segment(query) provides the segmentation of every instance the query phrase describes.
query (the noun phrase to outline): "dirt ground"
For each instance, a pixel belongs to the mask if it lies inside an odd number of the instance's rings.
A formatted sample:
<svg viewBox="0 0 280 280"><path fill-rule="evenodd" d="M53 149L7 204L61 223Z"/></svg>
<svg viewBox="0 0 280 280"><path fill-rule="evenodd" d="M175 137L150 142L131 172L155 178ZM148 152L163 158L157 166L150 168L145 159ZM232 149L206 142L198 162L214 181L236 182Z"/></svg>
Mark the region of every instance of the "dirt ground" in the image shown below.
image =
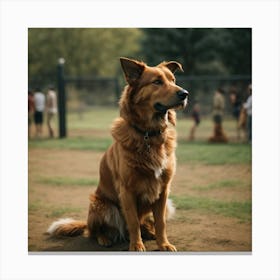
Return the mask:
<svg viewBox="0 0 280 280"><path fill-rule="evenodd" d="M90 239L85 236L57 239L50 238L46 231L49 225L54 221L60 218L70 217L81 220L86 220L88 207L88 196L97 187L87 183L75 186L75 182L84 179L98 181L98 167L102 154L94 151L63 150L32 148L29 152L29 203L28 238L29 252L62 251L127 251L128 243L119 244L109 248L100 247L95 241ZM251 222L240 220L236 218L194 210L183 210L177 209L175 218L167 223L167 231L170 242L176 246L178 251L189 252L248 252L252 250ZM233 178L237 177L247 182L250 182L251 171L249 166L238 165L220 166L211 166L196 164L192 165L178 164L175 178L173 182L172 194L196 196L200 194L192 186L197 185L204 185L215 181L218 175L220 179L228 179L228 173ZM246 200L251 199L251 188L225 188L227 189L205 190L202 195L225 201ZM59 178L72 178L72 180L63 184L54 184L48 181L52 177ZM156 241L144 241L147 251L157 251Z"/></svg>

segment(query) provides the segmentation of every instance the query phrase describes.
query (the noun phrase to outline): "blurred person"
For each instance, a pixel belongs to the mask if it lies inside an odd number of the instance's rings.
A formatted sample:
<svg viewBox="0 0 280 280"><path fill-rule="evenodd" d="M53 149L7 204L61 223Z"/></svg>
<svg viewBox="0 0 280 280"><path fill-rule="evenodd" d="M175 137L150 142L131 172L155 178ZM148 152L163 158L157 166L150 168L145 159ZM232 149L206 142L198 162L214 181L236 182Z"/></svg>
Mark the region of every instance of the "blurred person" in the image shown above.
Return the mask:
<svg viewBox="0 0 280 280"><path fill-rule="evenodd" d="M213 113L212 111L214 125L214 129L213 136L212 136L207 140L210 142L228 142L227 136L225 134L222 125L223 117L225 106L224 90L222 88L218 88L215 92L214 94L213 101Z"/></svg>
<svg viewBox="0 0 280 280"><path fill-rule="evenodd" d="M241 136L241 132L242 126L239 125L240 114L241 112L242 106L242 102L240 96L237 91L235 87L232 87L229 91L229 96L230 102L232 106L232 114L233 116L236 121L236 125L237 139L240 140Z"/></svg>
<svg viewBox="0 0 280 280"><path fill-rule="evenodd" d="M243 105L243 107L246 111L247 118L246 119L247 138L247 139L250 144L252 140L252 85L250 84L249 83L247 91L249 96L248 97L246 101Z"/></svg>
<svg viewBox="0 0 280 280"><path fill-rule="evenodd" d="M57 113L57 98L56 93L53 86L49 86L49 88L47 94L46 103L47 119L47 123L49 135L50 139L54 137L53 120L55 116Z"/></svg>
<svg viewBox="0 0 280 280"><path fill-rule="evenodd" d="M238 121L238 128L243 131L244 131L245 137L243 138L247 138L247 110L244 108L243 103L242 105Z"/></svg>
<svg viewBox="0 0 280 280"><path fill-rule="evenodd" d="M34 105L35 109L34 114L34 119L36 130L36 138L40 137L42 136L43 128L42 128L44 116L45 104L45 97L44 93L42 93L40 88L38 87L37 87L34 94Z"/></svg>
<svg viewBox="0 0 280 280"><path fill-rule="evenodd" d="M35 108L33 93L31 90L28 90L28 138L32 137L31 136L31 132L33 116Z"/></svg>
<svg viewBox="0 0 280 280"><path fill-rule="evenodd" d="M194 103L192 110L191 115L193 122L191 127L190 132L188 139L189 141L193 141L195 138L195 133L196 129L198 126L200 122L200 106L198 102L198 101L195 100Z"/></svg>
<svg viewBox="0 0 280 280"><path fill-rule="evenodd" d="M232 106L232 114L235 119L238 119L239 117L240 112L242 105L242 103L239 96L237 91L235 87L233 87L229 90L229 94L230 102Z"/></svg>

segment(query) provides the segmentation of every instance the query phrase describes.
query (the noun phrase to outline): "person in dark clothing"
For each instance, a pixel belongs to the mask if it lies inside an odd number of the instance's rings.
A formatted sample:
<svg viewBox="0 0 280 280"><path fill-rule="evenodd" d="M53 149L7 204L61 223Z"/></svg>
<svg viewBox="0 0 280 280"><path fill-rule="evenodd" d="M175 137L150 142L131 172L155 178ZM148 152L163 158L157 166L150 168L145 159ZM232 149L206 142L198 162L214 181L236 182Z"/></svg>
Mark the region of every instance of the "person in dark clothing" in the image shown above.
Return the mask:
<svg viewBox="0 0 280 280"><path fill-rule="evenodd" d="M195 138L195 133L196 129L198 126L201 120L200 117L200 107L198 101L195 100L194 103L193 108L191 114L191 118L192 116L193 122L190 131L189 138L187 138L191 141L193 141Z"/></svg>
<svg viewBox="0 0 280 280"><path fill-rule="evenodd" d="M30 90L28 90L28 138L32 137L31 136L31 128L33 120L33 115L35 110L35 106L34 101L33 92Z"/></svg>
<svg viewBox="0 0 280 280"><path fill-rule="evenodd" d="M241 136L241 129L242 129L239 125L240 114L242 109L242 101L235 87L232 87L229 92L229 96L230 102L232 106L232 114L234 118L236 121L236 127L237 135L237 139L240 140Z"/></svg>

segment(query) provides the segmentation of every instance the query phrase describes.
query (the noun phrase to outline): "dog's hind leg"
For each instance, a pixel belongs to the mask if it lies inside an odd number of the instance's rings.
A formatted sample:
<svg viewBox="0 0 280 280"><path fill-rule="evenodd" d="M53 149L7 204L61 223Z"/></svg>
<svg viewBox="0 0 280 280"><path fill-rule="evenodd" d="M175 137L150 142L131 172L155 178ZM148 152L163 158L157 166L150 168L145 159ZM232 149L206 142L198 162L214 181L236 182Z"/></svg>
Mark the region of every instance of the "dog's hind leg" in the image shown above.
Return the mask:
<svg viewBox="0 0 280 280"><path fill-rule="evenodd" d="M108 247L119 240L125 239L125 223L123 218L118 208L113 204L107 200L99 197L95 194L90 195L90 201L88 217L88 227L90 236L96 238L99 245L103 246Z"/></svg>
<svg viewBox="0 0 280 280"><path fill-rule="evenodd" d="M151 214L150 214L142 218L140 226L141 231L141 235L144 240L154 240L156 239L155 232L154 220Z"/></svg>
<svg viewBox="0 0 280 280"><path fill-rule="evenodd" d="M98 228L100 229L96 231L96 237L98 244L104 247L108 247L112 246L113 242L113 241L108 234L110 229L103 225Z"/></svg>

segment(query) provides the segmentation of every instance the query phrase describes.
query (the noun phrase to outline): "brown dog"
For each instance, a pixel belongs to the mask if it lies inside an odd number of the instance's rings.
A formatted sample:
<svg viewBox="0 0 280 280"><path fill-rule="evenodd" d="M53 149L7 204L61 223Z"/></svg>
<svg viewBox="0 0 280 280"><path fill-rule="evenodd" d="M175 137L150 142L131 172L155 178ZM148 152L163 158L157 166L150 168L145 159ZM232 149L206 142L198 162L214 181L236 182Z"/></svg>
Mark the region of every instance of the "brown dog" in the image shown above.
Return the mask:
<svg viewBox="0 0 280 280"><path fill-rule="evenodd" d="M176 133L174 127L176 123L176 115L174 109L186 107L188 92L177 85L173 73L178 69L182 71L182 66L177 62L164 62L155 67L149 67L145 63L125 58L120 58L121 64L128 84L123 91L120 103L120 117L113 122L112 133L114 142L105 153L100 164L100 181L96 192L90 196L90 203L87 223L68 219L58 221L52 224L48 231L51 235L75 235L82 234L87 227L90 235L96 239L100 245L109 246L113 243L128 236L130 241L129 250L134 251L145 251L145 247L142 241L141 235L150 238L155 237L160 250L167 251L176 251L176 247L169 243L166 233L166 215L173 209L168 202L168 197L171 181L175 171L176 161L175 157Z"/></svg>

